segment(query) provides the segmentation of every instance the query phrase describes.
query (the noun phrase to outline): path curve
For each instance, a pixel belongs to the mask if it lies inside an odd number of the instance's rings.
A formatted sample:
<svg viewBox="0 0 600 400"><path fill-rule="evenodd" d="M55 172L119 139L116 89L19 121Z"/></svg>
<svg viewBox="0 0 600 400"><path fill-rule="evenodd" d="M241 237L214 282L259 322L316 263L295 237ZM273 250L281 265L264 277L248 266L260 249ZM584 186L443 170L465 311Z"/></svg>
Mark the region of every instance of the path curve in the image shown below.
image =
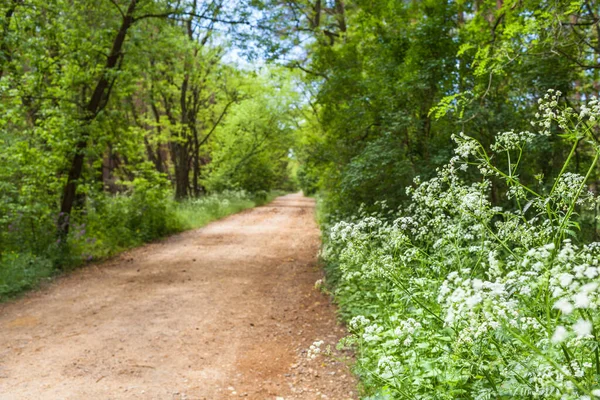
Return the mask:
<svg viewBox="0 0 600 400"><path fill-rule="evenodd" d="M123 254L108 262L81 269L22 299L0 306L0 399L230 399L238 397L250 399L354 399L356 385L344 363L320 356L313 360L306 358L306 349L317 339L333 345L345 332L336 322L335 310L326 296L314 289L315 281L322 276L315 261L319 245L319 232L314 220L314 201L297 194L280 197L268 205L245 211L208 225Z"/></svg>

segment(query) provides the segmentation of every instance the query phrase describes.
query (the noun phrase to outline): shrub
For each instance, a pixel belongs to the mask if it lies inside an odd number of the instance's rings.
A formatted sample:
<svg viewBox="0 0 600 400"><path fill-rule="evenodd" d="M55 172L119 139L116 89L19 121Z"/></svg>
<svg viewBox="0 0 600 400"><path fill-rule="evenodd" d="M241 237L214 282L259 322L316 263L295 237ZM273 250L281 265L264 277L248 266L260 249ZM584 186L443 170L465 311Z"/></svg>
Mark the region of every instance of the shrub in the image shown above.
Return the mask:
<svg viewBox="0 0 600 400"><path fill-rule="evenodd" d="M305 195L310 196L316 194L318 190L319 182L319 177L317 171L303 164L298 167L297 174L298 185Z"/></svg>
<svg viewBox="0 0 600 400"><path fill-rule="evenodd" d="M598 100L591 100L580 114L557 106L558 93L551 92L540 106L540 114L534 124L542 130L540 134L509 132L499 134L489 151L474 139L462 134L456 137L456 156L428 182L415 181L415 187L409 188L411 204L392 219L388 213L361 214L352 220L338 223L330 228L323 256L337 281L335 293L353 334L346 341L358 347L357 370L372 398L457 399L541 398L566 400L600 398L600 354L598 337L600 296L600 244L578 242L576 213L596 204L596 198L586 191L586 182L596 167L600 151L591 133L600 114ZM546 140L555 123L574 147L559 175L538 187L525 186L519 179L520 160L533 142ZM568 172L575 148L587 141L591 158L584 176ZM491 180L502 181L507 187L507 203L515 206L501 208L490 203ZM464 178L470 174L480 177L473 183ZM506 162L505 168L497 164L502 160Z"/></svg>
<svg viewBox="0 0 600 400"><path fill-rule="evenodd" d="M171 192L165 181L137 178L130 185L130 190L125 193L114 195L103 193L89 195L85 210L86 214L75 217L76 222L72 225L70 241L78 250L84 259L91 258L101 258L115 253L123 249L132 247L158 238L177 231L181 230L181 222L176 219L175 206Z"/></svg>
<svg viewBox="0 0 600 400"><path fill-rule="evenodd" d="M33 255L29 253L16 253L12 252L4 255L0 260L0 300L10 298L23 291L36 287L40 281L53 275L54 271L52 262L50 259Z"/></svg>

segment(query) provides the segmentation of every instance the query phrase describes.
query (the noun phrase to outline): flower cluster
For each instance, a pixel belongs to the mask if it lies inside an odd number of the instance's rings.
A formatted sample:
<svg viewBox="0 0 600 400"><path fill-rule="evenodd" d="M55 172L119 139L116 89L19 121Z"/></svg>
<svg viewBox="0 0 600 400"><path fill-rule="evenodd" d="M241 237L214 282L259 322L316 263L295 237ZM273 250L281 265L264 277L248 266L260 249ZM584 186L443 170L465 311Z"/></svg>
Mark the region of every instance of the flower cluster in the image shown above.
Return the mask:
<svg viewBox="0 0 600 400"><path fill-rule="evenodd" d="M559 103L562 92L550 88L543 98L539 99L539 112L534 116L539 120L531 122L532 126L537 127L541 129L540 133L549 137L554 121L563 132L577 132L581 137L585 136L586 131L596 124L600 117L600 102L596 97L592 96L587 103L582 105L578 113L570 107L561 108Z"/></svg>
<svg viewBox="0 0 600 400"><path fill-rule="evenodd" d="M321 352L321 346L325 343L321 340L319 340L312 343L307 352L307 358L311 359L311 360L316 358Z"/></svg>
<svg viewBox="0 0 600 400"><path fill-rule="evenodd" d="M518 149L522 149L524 145L531 143L536 137L536 135L528 131L520 132L516 133L513 129L511 131L500 133L496 136L496 140L494 144L492 144L491 149L496 152L517 150Z"/></svg>

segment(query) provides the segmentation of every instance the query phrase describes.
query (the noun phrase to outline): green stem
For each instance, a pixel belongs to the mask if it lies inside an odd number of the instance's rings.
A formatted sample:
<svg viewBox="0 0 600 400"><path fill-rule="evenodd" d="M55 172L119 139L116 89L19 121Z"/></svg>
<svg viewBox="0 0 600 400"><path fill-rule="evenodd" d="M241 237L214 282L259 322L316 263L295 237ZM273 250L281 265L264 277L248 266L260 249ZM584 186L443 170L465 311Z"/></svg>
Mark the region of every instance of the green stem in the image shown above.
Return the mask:
<svg viewBox="0 0 600 400"><path fill-rule="evenodd" d="M557 232L557 236L555 239L555 244L557 250L558 248L559 242L562 238L562 232L567 222L570 218L574 210L576 203L579 198L584 187L597 163L600 156L600 151L597 150L594 158L589 168L585 177L577 191L576 195L572 201L569 208L567 213L565 215Z"/></svg>
<svg viewBox="0 0 600 400"><path fill-rule="evenodd" d="M550 192L550 196L553 194L556 188L561 176L563 175L567 168L569 164L571 159L574 155L577 148L582 138L578 138L580 139L577 139L572 147L570 152L561 170L556 178L552 188Z"/></svg>
<svg viewBox="0 0 600 400"><path fill-rule="evenodd" d="M600 375L600 356L598 346L598 333L591 314L588 309L586 312L589 319L592 323L592 331L596 344L594 351L595 359L596 375Z"/></svg>
<svg viewBox="0 0 600 400"><path fill-rule="evenodd" d="M506 326L506 329L516 338L527 347L550 364L560 372L565 378L573 383L582 393L589 394L589 390L588 390L581 386L580 382L575 379L570 373L565 372L557 362L551 358L544 352L532 344L525 338L510 328L511 327Z"/></svg>
<svg viewBox="0 0 600 400"><path fill-rule="evenodd" d="M439 321L443 324L445 324L445 321L435 313L422 303L397 279L391 274L388 273L388 277L392 280L392 282L399 286L403 291L410 296L411 301L413 301L418 305L421 307Z"/></svg>

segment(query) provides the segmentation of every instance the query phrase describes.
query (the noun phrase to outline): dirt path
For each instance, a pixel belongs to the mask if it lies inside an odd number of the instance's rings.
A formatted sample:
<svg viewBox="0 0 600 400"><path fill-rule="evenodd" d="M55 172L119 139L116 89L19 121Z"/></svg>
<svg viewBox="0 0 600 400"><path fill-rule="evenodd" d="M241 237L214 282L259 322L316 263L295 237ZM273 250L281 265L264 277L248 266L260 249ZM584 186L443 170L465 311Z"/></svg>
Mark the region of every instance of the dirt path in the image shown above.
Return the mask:
<svg viewBox="0 0 600 400"><path fill-rule="evenodd" d="M332 345L345 333L335 322L335 311L326 297L314 289L314 282L322 276L315 265L320 235L314 221L312 200L297 194L280 197L267 206L252 209L211 224L202 229L181 234L161 242L131 251L109 262L80 270L21 300L0 306L0 399L230 399L240 397L250 399L327 399L338 400L355 398L355 383L344 364L321 356L313 360L306 358L306 349L319 338Z"/></svg>

